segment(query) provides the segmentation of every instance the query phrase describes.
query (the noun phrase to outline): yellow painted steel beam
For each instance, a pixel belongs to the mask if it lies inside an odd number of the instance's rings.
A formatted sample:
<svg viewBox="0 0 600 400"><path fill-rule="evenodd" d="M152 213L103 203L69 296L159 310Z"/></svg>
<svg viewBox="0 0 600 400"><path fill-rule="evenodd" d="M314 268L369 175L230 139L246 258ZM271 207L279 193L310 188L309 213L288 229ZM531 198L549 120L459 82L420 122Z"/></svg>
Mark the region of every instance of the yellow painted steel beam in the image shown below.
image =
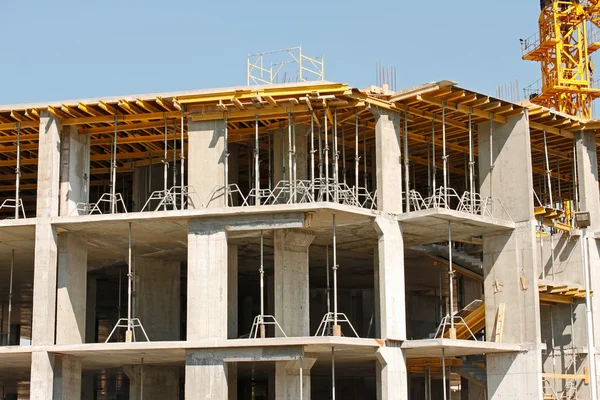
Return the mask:
<svg viewBox="0 0 600 400"><path fill-rule="evenodd" d="M170 112L144 113L136 114L130 114L102 115L93 117L71 118L66 118L61 121L61 125L79 125L105 123L115 123L115 118L116 116L119 122L133 122L166 119L179 118L181 117L181 112L177 111L172 111Z"/></svg>
<svg viewBox="0 0 600 400"><path fill-rule="evenodd" d="M220 120L227 117L229 121L249 121L254 120L257 115L259 118L274 118L280 116L284 116L291 112L293 114L310 112L307 106L303 105L297 105L299 106L256 109L246 110L230 111L229 113L219 112L197 113L191 113L191 120L195 122L200 121Z"/></svg>

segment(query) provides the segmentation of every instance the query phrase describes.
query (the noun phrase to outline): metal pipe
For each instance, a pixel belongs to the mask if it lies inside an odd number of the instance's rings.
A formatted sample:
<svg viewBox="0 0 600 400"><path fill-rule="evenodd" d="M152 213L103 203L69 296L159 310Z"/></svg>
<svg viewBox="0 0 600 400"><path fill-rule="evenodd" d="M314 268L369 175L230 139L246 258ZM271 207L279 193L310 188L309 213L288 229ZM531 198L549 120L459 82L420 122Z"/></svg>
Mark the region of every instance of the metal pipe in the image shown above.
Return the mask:
<svg viewBox="0 0 600 400"><path fill-rule="evenodd" d="M292 148L293 152L292 155L293 165L292 163L293 171L293 193L294 203L297 202L297 163L296 140L296 126L295 119L293 116L292 121Z"/></svg>
<svg viewBox="0 0 600 400"><path fill-rule="evenodd" d="M299 360L299 378L300 388L299 392L300 396L300 400L304 400L303 393L303 357L301 356Z"/></svg>
<svg viewBox="0 0 600 400"><path fill-rule="evenodd" d="M142 356L141 360L140 377L140 400L143 400L144 379L144 359Z"/></svg>
<svg viewBox="0 0 600 400"><path fill-rule="evenodd" d="M168 134L167 119L165 119L164 130L164 147L163 170L163 183L164 197L166 198L167 194L168 190ZM166 211L167 209L167 203L166 199L163 202L163 210Z"/></svg>
<svg viewBox="0 0 600 400"><path fill-rule="evenodd" d="M7 345L11 344L10 340L11 338L11 320L12 308L13 286L13 277L14 271L15 255L15 251L16 250L12 249L12 253L10 269L9 292L8 315L8 322Z"/></svg>
<svg viewBox="0 0 600 400"><path fill-rule="evenodd" d="M116 163L117 141L118 117L119 116L115 116L115 127L113 141L113 152L111 156L112 160L111 169L112 167L111 176L111 213L116 213Z"/></svg>
<svg viewBox="0 0 600 400"><path fill-rule="evenodd" d="M177 193L176 189L177 183L177 161L176 157L177 149L176 136L177 138L175 124L173 124L173 169L172 167L173 175L173 179L172 183L173 191L173 209L177 211Z"/></svg>
<svg viewBox="0 0 600 400"><path fill-rule="evenodd" d="M326 109L324 115L324 125L325 133L324 140L325 160L324 158L325 164L325 201L329 202L329 158L328 135L328 120L327 113L328 109Z"/></svg>
<svg viewBox="0 0 600 400"><path fill-rule="evenodd" d="M271 144L271 140L272 132L267 132L268 148L268 187L270 191L272 188L272 157Z"/></svg>
<svg viewBox="0 0 600 400"><path fill-rule="evenodd" d="M225 158L224 163L224 184L225 204L227 208L230 202L229 201L229 161L228 140L228 119L227 115L224 119L224 154Z"/></svg>
<svg viewBox="0 0 600 400"><path fill-rule="evenodd" d="M318 134L318 139L319 161L319 200L322 200L322 195L323 173L323 150L321 132L321 126L319 123Z"/></svg>
<svg viewBox="0 0 600 400"><path fill-rule="evenodd" d="M359 165L360 161L359 152L359 121L358 108L355 111L355 195L358 202L358 197L359 193L358 189L359 185Z"/></svg>
<svg viewBox="0 0 600 400"><path fill-rule="evenodd" d="M330 279L329 252L329 247L330 246L326 245L326 289L327 311L328 315L331 311L331 295L330 283Z"/></svg>
<svg viewBox="0 0 600 400"><path fill-rule="evenodd" d="M262 229L260 232L260 271L259 269L260 277L260 291L261 289L260 298L260 310L261 316L264 316L264 237Z"/></svg>
<svg viewBox="0 0 600 400"><path fill-rule="evenodd" d="M347 182L347 176L346 159L345 138L345 129L346 128L342 127L341 134L342 154L342 179L344 184L348 183Z"/></svg>
<svg viewBox="0 0 600 400"><path fill-rule="evenodd" d="M446 137L445 114L445 101L442 101L442 131L443 153L443 177L444 199L444 207L448 208L447 185L448 185L447 178L447 163L446 142Z"/></svg>
<svg viewBox="0 0 600 400"><path fill-rule="evenodd" d="M448 223L448 237L449 243L448 241L449 259L449 285L450 307L450 322L451 328L450 339L455 339L451 336L454 334L454 301L453 284L454 280L453 259L453 249L452 234L451 223Z"/></svg>
<svg viewBox="0 0 600 400"><path fill-rule="evenodd" d="M311 127L310 136L311 148L310 152L311 166L311 171L310 175L311 183L310 188L311 186L311 194L314 200L314 193L315 171L315 159L314 155L315 151L314 146L314 114L315 113L311 114Z"/></svg>
<svg viewBox="0 0 600 400"><path fill-rule="evenodd" d="M432 178L433 194L434 196L437 188L436 177L437 173L436 160L436 155L435 134L435 124L436 116L434 112L432 120Z"/></svg>
<svg viewBox="0 0 600 400"><path fill-rule="evenodd" d="M364 185L365 191L369 192L368 191L368 180L367 159L367 151L366 138L367 124L365 121L365 124L363 132L363 157L364 179Z"/></svg>
<svg viewBox="0 0 600 400"><path fill-rule="evenodd" d="M432 179L431 160L431 150L429 144L429 138L426 143L427 151L427 171L428 175L427 179L428 187L428 196L432 196L432 182L431 177Z"/></svg>
<svg viewBox="0 0 600 400"><path fill-rule="evenodd" d="M181 151L180 160L181 158L180 167L180 173L181 191L180 208L182 211L185 207L185 204L187 195L187 191L185 188L185 145L184 138L185 140L184 133L184 110L182 105L181 116L181 133L180 137L181 145Z"/></svg>
<svg viewBox="0 0 600 400"><path fill-rule="evenodd" d="M121 319L121 313L122 297L122 293L121 295L122 289L122 269L123 268L119 267L119 273L118 292L118 304L117 308L118 314L118 319Z"/></svg>
<svg viewBox="0 0 600 400"><path fill-rule="evenodd" d="M21 126L20 122L17 122L17 136L16 161L17 165L16 166L16 175L15 198L15 219L19 219L20 192L20 178L21 174L20 169L20 155L21 149L20 136L20 132Z"/></svg>
<svg viewBox="0 0 600 400"><path fill-rule="evenodd" d="M332 347L332 400L335 400L336 398L336 387L335 382L336 378L335 369L335 350L333 346Z"/></svg>
<svg viewBox="0 0 600 400"><path fill-rule="evenodd" d="M339 182L338 167L339 169L338 161L339 155L338 153L337 134L338 127L337 122L337 106L334 110L334 125L332 142L333 144L333 154L334 168L333 172L334 174L333 178L334 182L334 201L337 203L339 200Z"/></svg>
<svg viewBox="0 0 600 400"><path fill-rule="evenodd" d="M446 400L447 400L447 386L446 377L445 358L445 351L443 347L442 350L442 371L443 391L443 399Z"/></svg>
<svg viewBox="0 0 600 400"><path fill-rule="evenodd" d="M475 165L474 158L473 146L472 125L472 107L469 110L469 123L468 121L469 127L469 186L471 201L471 211L475 210L474 209L474 195L475 191L474 180L474 163Z"/></svg>
<svg viewBox="0 0 600 400"><path fill-rule="evenodd" d="M293 162L292 157L293 159L292 138L292 132L291 113L288 113L288 172L289 178L290 196L290 200L293 199L293 178L294 180L293 172L293 168L292 164Z"/></svg>
<svg viewBox="0 0 600 400"><path fill-rule="evenodd" d="M336 227L336 216L337 215L333 214L333 268L333 273L334 309L334 326L338 325L338 312L337 289L337 271L338 267L337 262L337 245L336 240L337 242Z"/></svg>
<svg viewBox="0 0 600 400"><path fill-rule="evenodd" d="M133 223L129 222L128 227L128 316L126 337L126 341L131 342L131 337L133 328L132 325L132 298L133 290L132 286L133 282L132 265L132 224Z"/></svg>
<svg viewBox="0 0 600 400"><path fill-rule="evenodd" d="M574 175L573 173L574 180L573 184L573 189L575 196L575 203L572 211L579 211L579 201L578 178L578 168L577 163L578 155L576 149L576 142L574 139L573 146L573 167ZM573 216L573 227L574 225L574 220L575 218L573 214Z"/></svg>
<svg viewBox="0 0 600 400"><path fill-rule="evenodd" d="M591 297L591 283L588 245L587 228L582 228L582 246L584 265L585 287L585 300L586 318L587 338L588 356L591 399L597 399L597 386L596 367L595 350L594 331L592 310Z"/></svg>
<svg viewBox="0 0 600 400"><path fill-rule="evenodd" d="M405 105L404 110L404 123L403 130L404 152L404 158L405 180L405 194L406 208L406 212L410 212L410 167L408 155L408 117L407 108Z"/></svg>
<svg viewBox="0 0 600 400"><path fill-rule="evenodd" d="M489 146L490 152L489 150L490 164L489 171L490 177L489 175L490 187L490 193L489 197L492 199L491 206L493 213L493 172L494 168L493 149L493 115L491 112L489 115L490 121L489 142Z"/></svg>
<svg viewBox="0 0 600 400"><path fill-rule="evenodd" d="M255 204L256 206L260 205L260 193L259 195L260 187L260 172L259 165L260 159L259 138L258 115L256 115L255 120L255 140L254 163L254 176L255 180L254 184L255 188Z"/></svg>
<svg viewBox="0 0 600 400"><path fill-rule="evenodd" d="M544 145L545 160L546 168L547 181L550 204L550 205L553 209L555 206L553 200L552 190L551 179L551 172L549 162L548 152L547 141L546 132L544 129L543 133Z"/></svg>

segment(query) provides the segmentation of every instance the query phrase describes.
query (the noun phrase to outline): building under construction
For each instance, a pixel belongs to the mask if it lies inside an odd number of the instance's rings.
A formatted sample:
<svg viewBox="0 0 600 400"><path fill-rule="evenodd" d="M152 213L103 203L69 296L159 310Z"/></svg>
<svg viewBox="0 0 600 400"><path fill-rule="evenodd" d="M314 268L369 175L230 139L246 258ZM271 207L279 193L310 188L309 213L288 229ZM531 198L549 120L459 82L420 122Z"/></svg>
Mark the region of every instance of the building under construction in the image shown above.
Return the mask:
<svg viewBox="0 0 600 400"><path fill-rule="evenodd" d="M543 103L551 96L544 92L526 102L515 103L466 89L446 80L403 90L390 90L389 81L364 89L324 80L308 81L300 74L297 83L273 84L273 72L248 59L248 86L0 107L0 398L4 400L215 399L401 399L595 399L596 393L595 343L600 341L600 318L590 312L600 309L600 297L592 294L600 285L600 207L597 137L600 121L587 118L594 95L581 91L568 103ZM551 38L523 42L525 58L530 57ZM577 117L560 108L582 103L588 107ZM249 79L258 67L262 82ZM550 2L542 15L559 2Z"/></svg>

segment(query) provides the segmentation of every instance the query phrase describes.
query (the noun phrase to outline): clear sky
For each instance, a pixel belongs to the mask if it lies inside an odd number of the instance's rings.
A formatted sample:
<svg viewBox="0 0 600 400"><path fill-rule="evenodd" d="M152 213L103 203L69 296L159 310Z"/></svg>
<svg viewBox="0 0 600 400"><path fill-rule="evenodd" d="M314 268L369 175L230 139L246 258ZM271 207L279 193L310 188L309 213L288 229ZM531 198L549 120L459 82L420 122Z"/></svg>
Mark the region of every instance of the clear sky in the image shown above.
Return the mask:
<svg viewBox="0 0 600 400"><path fill-rule="evenodd" d="M539 0L476 1L472 0L445 1L307 0L300 2L266 0L254 1L162 0L3 0L1 8L0 104L6 104L195 89L245 84L246 54L301 45L307 55L325 55L326 80L339 81L361 88L375 83L375 65L379 60L384 66L396 66L398 89L436 80L454 80L464 87L494 95L498 86L518 79L521 88L539 79L539 64L521 60L519 38L527 38L536 31L539 8Z"/></svg>

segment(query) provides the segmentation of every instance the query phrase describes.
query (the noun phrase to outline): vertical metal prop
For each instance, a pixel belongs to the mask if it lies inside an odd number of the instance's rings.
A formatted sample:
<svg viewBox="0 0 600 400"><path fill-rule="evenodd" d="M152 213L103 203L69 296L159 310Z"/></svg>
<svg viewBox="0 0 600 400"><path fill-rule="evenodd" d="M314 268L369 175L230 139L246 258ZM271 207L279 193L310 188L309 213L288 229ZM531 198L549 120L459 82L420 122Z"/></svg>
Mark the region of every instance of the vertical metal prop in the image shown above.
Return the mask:
<svg viewBox="0 0 600 400"><path fill-rule="evenodd" d="M452 234L451 223L448 223L448 233L449 267L449 288L450 306L450 330L451 328L450 339L455 339L452 337L454 330L454 290L453 285L454 281L453 258L453 249Z"/></svg>
<svg viewBox="0 0 600 400"><path fill-rule="evenodd" d="M180 164L180 179L181 189L180 210L184 210L187 196L187 192L184 178L185 178L185 145L184 138L185 140L184 131L184 110L182 106L181 113L181 132L180 139L181 143Z"/></svg>
<svg viewBox="0 0 600 400"><path fill-rule="evenodd" d="M342 155L342 180L345 185L347 182L347 177L346 158L345 137L345 129L346 128L342 127L341 132Z"/></svg>
<svg viewBox="0 0 600 400"><path fill-rule="evenodd" d="M404 110L404 123L402 131L403 131L404 149L404 158L405 180L405 185L406 207L406 212L410 212L410 170L408 152L408 117L407 108L405 105Z"/></svg>
<svg viewBox="0 0 600 400"><path fill-rule="evenodd" d="M437 173L436 158L436 154L435 131L435 126L436 116L434 112L432 122L432 167L431 165L432 171L432 179L433 195L435 195L435 192L437 188L436 177Z"/></svg>
<svg viewBox="0 0 600 400"><path fill-rule="evenodd" d="M176 189L177 183L177 141L176 128L174 123L173 126L173 169L172 167L173 175L173 179L172 183L173 189L173 209L177 211L177 193Z"/></svg>
<svg viewBox="0 0 600 400"><path fill-rule="evenodd" d="M228 183L229 175L229 164L228 159L229 161L228 140L228 118L227 115L224 119L224 154L225 158L224 163L224 186L225 202L226 206L229 206L229 181Z"/></svg>
<svg viewBox="0 0 600 400"><path fill-rule="evenodd" d="M447 164L446 141L446 137L445 114L445 101L442 101L442 128L443 162L443 179L444 201L444 207L448 208L447 184L448 186L447 177L448 172L447 169Z"/></svg>
<svg viewBox="0 0 600 400"><path fill-rule="evenodd" d="M267 132L268 146L268 189L271 190L272 188L272 161L271 140L272 132Z"/></svg>
<svg viewBox="0 0 600 400"><path fill-rule="evenodd" d="M311 165L311 171L310 175L311 183L310 188L311 186L311 195L314 200L314 193L315 171L315 160L314 155L315 151L314 146L314 113L312 113L311 116L311 124L310 139L311 147L310 151Z"/></svg>
<svg viewBox="0 0 600 400"><path fill-rule="evenodd" d="M359 152L359 121L358 108L355 111L355 195L358 202L358 198L359 192L358 190L359 186L359 165L360 161Z"/></svg>
<svg viewBox="0 0 600 400"><path fill-rule="evenodd" d="M17 156L16 163L17 161L16 170L16 184L15 189L15 219L19 219L20 195L20 179L21 175L20 168L20 154L21 150L20 137L20 132L21 126L20 122L17 122L17 141L16 158Z"/></svg>
<svg viewBox="0 0 600 400"><path fill-rule="evenodd" d="M442 371L443 391L443 400L447 400L447 385L446 376L445 357L445 351L443 347L442 349Z"/></svg>
<svg viewBox="0 0 600 400"><path fill-rule="evenodd" d="M168 135L167 118L164 121L164 145L163 168L163 186L164 196L167 197L168 187ZM163 200L163 210L166 211L167 209L167 202Z"/></svg>
<svg viewBox="0 0 600 400"><path fill-rule="evenodd" d="M15 258L15 251L16 250L12 249L12 253L10 270L9 293L8 314L8 318L7 322L8 326L7 341L7 345L11 345L11 318L12 308L13 286L13 278Z"/></svg>
<svg viewBox="0 0 600 400"><path fill-rule="evenodd" d="M323 149L321 133L321 126L319 123L318 134L318 140L319 162L319 200L322 200L322 192L323 176L324 172L323 167L324 167L323 162Z"/></svg>
<svg viewBox="0 0 600 400"><path fill-rule="evenodd" d="M545 161L546 169L547 181L549 197L549 202L550 206L554 208L555 206L554 202L553 201L552 189L551 178L551 172L549 162L546 131L544 129L543 133L544 145Z"/></svg>
<svg viewBox="0 0 600 400"><path fill-rule="evenodd" d="M142 356L141 360L140 375L140 400L143 400L144 378L144 359Z"/></svg>
<svg viewBox="0 0 600 400"><path fill-rule="evenodd" d="M596 352L594 336L594 330L591 297L591 280L589 256L589 246L587 234L587 228L582 228L582 253L584 270L585 296L586 326L588 354L589 373L590 379L590 389L591 399L597 399L597 387L596 364Z"/></svg>
<svg viewBox="0 0 600 400"><path fill-rule="evenodd" d="M329 158L328 135L328 120L327 113L328 109L326 109L324 115L324 128L325 130L324 143L325 159L324 157L325 167L325 201L329 202Z"/></svg>
<svg viewBox="0 0 600 400"><path fill-rule="evenodd" d="M335 382L336 378L335 369L335 349L332 345L332 400L335 400L336 398L336 387Z"/></svg>
<svg viewBox="0 0 600 400"><path fill-rule="evenodd" d="M365 123L365 126L363 132L363 158L364 178L364 186L366 191L368 192L368 180L367 159L367 150L366 139L367 123Z"/></svg>
<svg viewBox="0 0 600 400"><path fill-rule="evenodd" d="M334 125L332 142L333 146L333 154L334 168L333 172L334 174L333 178L334 182L334 201L337 203L339 200L339 190L338 160L339 156L338 152L337 139L337 131L338 127L337 122L337 107L334 110Z"/></svg>
<svg viewBox="0 0 600 400"><path fill-rule="evenodd" d="M259 141L259 132L258 119L258 115L256 115L255 120L255 140L254 161L255 159L254 166L254 176L255 180L254 184L255 188L255 205L260 205L260 171L259 164L260 160Z"/></svg>
<svg viewBox="0 0 600 400"><path fill-rule="evenodd" d="M329 247L330 246L326 245L326 282L327 288L326 286L327 308L328 315L331 311L331 298L330 279L330 274L329 269L330 271L329 260Z"/></svg>
<svg viewBox="0 0 600 400"><path fill-rule="evenodd" d="M111 156L112 160L111 167L112 168L111 175L111 213L116 213L116 163L117 141L118 117L115 115L115 125L113 141L113 149Z"/></svg>
<svg viewBox="0 0 600 400"><path fill-rule="evenodd" d="M491 112L489 115L490 120L489 143L489 159L490 165L489 170L490 192L490 196L489 194L490 200L494 198L493 191L493 172L494 168L493 149L493 115ZM491 206L493 211L493 199L492 201Z"/></svg>
<svg viewBox="0 0 600 400"><path fill-rule="evenodd" d="M471 204L470 205L472 213L474 210L475 189L474 184L474 163L475 165L474 158L473 146L472 127L472 107L469 110L469 187Z"/></svg>
<svg viewBox="0 0 600 400"><path fill-rule="evenodd" d="M132 318L132 296L133 290L132 286L133 282L132 265L132 224L131 221L128 225L128 316L126 338L126 342L131 342L132 340L133 329Z"/></svg>
<svg viewBox="0 0 600 400"><path fill-rule="evenodd" d="M299 360L299 379L300 387L299 394L300 400L304 400L303 393L303 357L301 356Z"/></svg>
<svg viewBox="0 0 600 400"><path fill-rule="evenodd" d="M260 312L261 316L259 322L259 327L261 338L265 338L264 317L264 257L264 237L262 229L260 232L260 268L259 272L260 276Z"/></svg>
<svg viewBox="0 0 600 400"><path fill-rule="evenodd" d="M334 308L334 326L338 326L338 310L337 289L337 271L338 267L337 262L337 245L336 222L336 216L337 215L333 214L333 272L333 286Z"/></svg>
<svg viewBox="0 0 600 400"><path fill-rule="evenodd" d="M293 200L295 204L297 201L297 164L296 141L296 131L295 117L292 118L292 155L293 165L292 163L293 171Z"/></svg>
<svg viewBox="0 0 600 400"><path fill-rule="evenodd" d="M293 159L292 134L292 130L291 113L288 113L288 171L289 179L290 195L290 199L293 199L294 195L293 190L293 165L292 167Z"/></svg>

